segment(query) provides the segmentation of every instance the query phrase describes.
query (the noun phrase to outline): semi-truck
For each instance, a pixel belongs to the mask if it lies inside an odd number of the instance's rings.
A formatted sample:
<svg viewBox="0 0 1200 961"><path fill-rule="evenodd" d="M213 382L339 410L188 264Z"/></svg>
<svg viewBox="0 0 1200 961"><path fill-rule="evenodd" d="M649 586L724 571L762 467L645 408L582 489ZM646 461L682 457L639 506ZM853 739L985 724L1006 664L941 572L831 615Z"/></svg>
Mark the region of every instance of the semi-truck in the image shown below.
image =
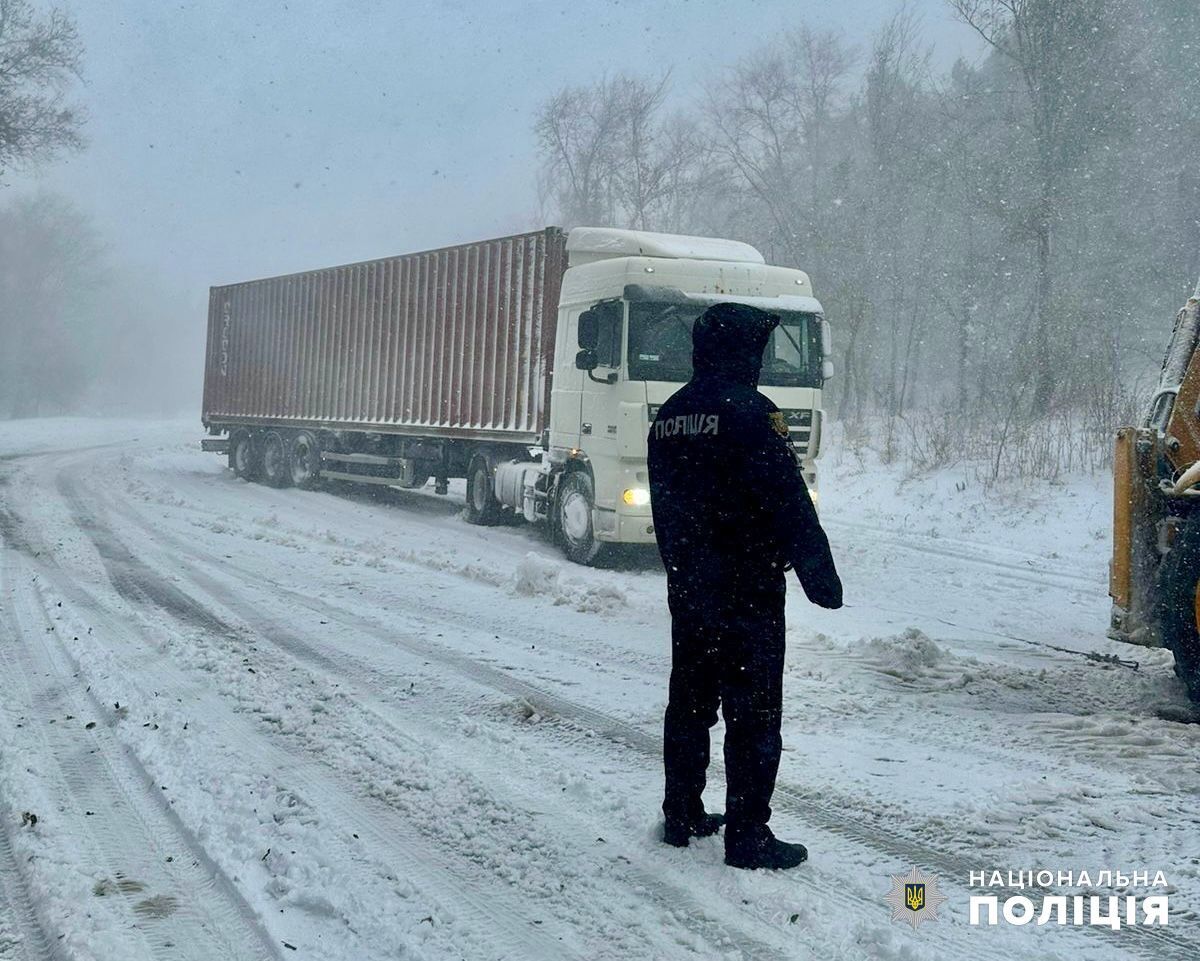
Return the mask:
<svg viewBox="0 0 1200 961"><path fill-rule="evenodd" d="M204 449L224 454L237 477L281 487L314 488L326 480L419 489L433 479L437 494L446 494L450 478L466 478L465 520L480 526L520 520L545 525L570 560L591 565L612 544L653 544L645 439L659 406L691 376L691 323L711 304L728 300L765 308L781 318L766 349L760 388L783 411L801 470L814 493L822 424L821 387L832 372L829 326L805 271L767 264L755 247L737 241L613 228L548 228L528 233L211 288L203 401Z"/></svg>

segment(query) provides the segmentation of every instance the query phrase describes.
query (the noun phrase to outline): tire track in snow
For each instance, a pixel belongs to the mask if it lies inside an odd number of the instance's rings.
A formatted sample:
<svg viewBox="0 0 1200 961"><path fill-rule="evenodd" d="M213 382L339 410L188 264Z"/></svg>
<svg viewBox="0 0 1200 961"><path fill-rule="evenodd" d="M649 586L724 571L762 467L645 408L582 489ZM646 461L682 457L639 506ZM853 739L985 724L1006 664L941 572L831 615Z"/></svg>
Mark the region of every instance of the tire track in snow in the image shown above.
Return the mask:
<svg viewBox="0 0 1200 961"><path fill-rule="evenodd" d="M447 666L461 676L506 695L524 699L540 713L594 734L619 747L632 748L656 765L661 758L661 739L637 726L576 702L444 647L285 588L257 572L206 554L194 545L150 528L146 521L122 510L122 515L140 524L151 539L169 545L176 566L201 592L220 603L253 628L260 636L340 677L352 677L358 689L373 690L376 697L386 697L370 680L371 668L346 651L338 651L338 656L310 647L230 589L179 558L180 551L219 569L235 570L242 579L262 582L266 590L285 597L292 609L306 608L330 621L371 636L384 643L399 644L420 657ZM980 866L955 854L934 849L923 842L897 834L893 829L865 822L848 813L848 803L830 803L827 796L782 783L776 789L775 804L803 821L906 863L915 863L961 879ZM1168 938L1167 948L1179 948L1179 955L1162 952L1163 945L1145 945L1149 958L1194 958L1192 942ZM797 882L819 893L827 892L832 880L804 875L796 875ZM1138 935L1148 934L1150 940L1157 930L1139 928ZM862 901L864 912L877 906L871 901ZM1004 949L996 948L996 957L1009 957ZM987 956L986 949L973 949L973 954ZM1106 932L1088 928L1093 938ZM720 772L723 766L714 759L713 770ZM953 957L954 946L943 946ZM852 897L843 890L841 898Z"/></svg>
<svg viewBox="0 0 1200 961"><path fill-rule="evenodd" d="M842 520L823 521L832 531L843 530L869 535L885 546L921 555L946 558L1001 572L997 575L1023 583L1055 587L1061 590L1092 597L1099 585L1093 578L1065 571L1033 566L1034 557L1015 550L988 545L975 545L968 541L946 540L908 532L899 533L864 524ZM1008 561L990 555L1005 553L1021 559Z"/></svg>
<svg viewBox="0 0 1200 961"><path fill-rule="evenodd" d="M0 453L0 463L15 462L35 458L60 455L68 455L73 456L84 453L121 447L128 448L132 442L123 440L99 444L69 448L47 449L37 449L26 451Z"/></svg>
<svg viewBox="0 0 1200 961"><path fill-rule="evenodd" d="M34 548L25 540L21 530L21 524L17 517L9 510L0 505L0 545L6 544L13 549L28 554L34 554Z"/></svg>
<svg viewBox="0 0 1200 961"><path fill-rule="evenodd" d="M261 744L245 749L251 754L257 749L262 761L278 771L286 771L296 785L296 795L318 797L317 806L333 810L340 823L357 826L356 834L373 840L378 848L389 851L396 862L407 867L407 878L419 878L451 912L473 915L475 931L485 931L503 952L499 957L557 959L569 955L568 948L537 928L540 922L528 917L520 904L497 891L494 879L471 860L448 855L436 842L413 827L398 810L364 792L362 786L347 779L322 756L314 760ZM76 515L77 523L93 541L118 593L132 606L158 608L180 622L218 637L238 637L236 629L141 563L84 505L73 483L60 474L60 491ZM332 662L320 665L328 671ZM354 798L353 806L342 799Z"/></svg>
<svg viewBox="0 0 1200 961"><path fill-rule="evenodd" d="M532 703L540 703L567 719L574 717L609 740L619 744L628 744L657 759L658 751L657 739L631 725L581 705L576 705L556 695L444 649L439 661L451 667L455 666L455 659L460 659L457 666L479 679L478 671L484 671L483 681L498 689L521 692ZM874 827L869 825L863 842L886 852L901 850L906 861L915 854L923 859L924 866L938 867L942 870L957 870L945 857L927 846L913 847L911 839L882 837L873 837ZM1168 954L1154 952L1153 957L1172 956L1171 947L1182 950L1178 957L1194 957L1194 944L1186 939L1168 937L1162 947L1168 949ZM801 819L812 821L813 799L802 792L793 796L793 803L799 802L802 808L796 813ZM1138 941L1166 932L1135 930ZM351 615L339 609L336 619L344 624ZM847 818L844 809L835 811L839 823ZM269 589L286 594L286 590L272 583ZM292 592L291 599L311 600ZM429 648L421 648L418 653L429 657ZM850 825L850 834L854 837L855 827ZM830 830L840 833L835 825ZM322 609L325 614L330 613L327 607ZM389 639L395 637L388 631Z"/></svg>
<svg viewBox="0 0 1200 961"><path fill-rule="evenodd" d="M237 634L237 630L192 596L158 577L134 555L83 503L69 478L60 484L62 495L71 503L80 527L89 533L107 566L111 562L114 587L133 604L153 604L181 621L224 636ZM735 950L741 958L766 960L778 957L785 944L765 941L751 930L730 931L718 918L708 917L706 906L693 903L689 892L639 870L632 862L623 869L633 874L627 888L642 888L662 910L709 944ZM397 812L380 803L380 799L364 796L360 785L343 780L321 794L321 808L333 807L342 823L357 826L357 832L386 846L388 834L405 834L405 824L397 819ZM282 649L287 656L297 658L332 676L346 679L346 663L287 637L245 604L227 605L263 639ZM458 871L457 890L472 900L472 884L462 876L462 864L453 867L422 837L409 829L410 841L404 848L424 850L421 859L444 863L448 870ZM307 772L301 783L319 783L332 775L312 762L289 755L278 755L272 760L296 773ZM479 926L501 924L500 917L520 914L515 906L496 905L495 893L473 898L477 907L488 913ZM403 736L382 711L375 709L377 720ZM184 569L194 580L205 577L176 559L176 569ZM544 957L561 957L564 945L552 945ZM518 952L520 938L513 941L513 956L529 957L529 950ZM355 797L354 807L340 802L341 797ZM387 832L380 833L379 824L389 825ZM527 930L520 936L535 941ZM445 889L453 891L456 885L447 885ZM419 874L421 865L412 866Z"/></svg>
<svg viewBox="0 0 1200 961"><path fill-rule="evenodd" d="M234 717L220 695L209 691L200 714L207 729L218 734L224 743L237 745L238 764L253 771L270 772L277 788L305 808L321 812L335 828L331 842L341 849L338 864L347 868L358 890L367 891L381 880L395 880L370 871L344 840L346 836L361 839L377 858L386 858L387 874L402 878L439 903L438 916L473 917L476 931L486 931L488 958L553 959L583 957L542 931L515 906L490 890L484 891L452 856L447 856L410 825L400 812L337 768L262 735L258 725L251 726ZM89 618L105 626L107 636L120 636L121 629L100 601L78 589L71 589L61 583L56 586L89 613ZM169 695L194 694L194 682L181 667L159 668L152 679L156 692ZM455 944L452 952L473 956L482 946ZM231 626L224 633L237 634Z"/></svg>
<svg viewBox="0 0 1200 961"><path fill-rule="evenodd" d="M405 635L358 615L278 585L263 574L206 554L197 547L151 528L143 517L139 522L151 539L170 539L174 550L184 551L219 568L235 569L243 578L262 581L267 589L284 596L296 607L305 607L333 623L339 623L392 643L399 643L417 655L441 663L461 675L510 696L524 699L542 714L572 722L614 744L633 748L656 764L661 758L661 738L635 725L566 698L537 685L411 634ZM954 878L964 879L981 865L958 854L933 847L926 842L854 815L849 800L830 801L827 792L816 793L782 781L777 787L774 804L805 822L908 864L918 864ZM1200 943L1167 929L1146 927L1119 930L1085 927L1086 937L1111 939L1129 947L1132 941L1138 950L1156 961L1168 958L1191 961L1200 953ZM197 585L250 623L262 617L227 589L202 574ZM366 672L360 664L360 686L370 687ZM720 773L723 765L714 757L712 769ZM134 512L126 510L121 514L134 521ZM193 566L188 573L195 581L197 572ZM328 662L328 654L311 652ZM336 665L335 670L343 675L346 668Z"/></svg>
<svg viewBox="0 0 1200 961"><path fill-rule="evenodd" d="M399 643L415 653L445 665L465 677L512 696L524 699L543 715L564 720L619 746L632 748L654 763L662 761L662 738L632 724L569 699L440 646L376 626L370 629L360 618L319 603L309 607L334 623L341 623ZM892 857L901 863L922 865L960 882L981 864L857 817L846 804L829 802L828 794L810 792L796 785L779 782L772 803L803 822ZM1174 958L1180 961L1193 961L1200 953L1200 941L1182 937L1162 928L1125 928L1138 943L1137 948L1153 961ZM1086 928L1087 936L1129 940L1129 935L1102 928ZM801 875L800 880L820 892L829 890L825 881ZM711 772L723 776L723 764L715 756L710 763ZM228 594L219 600L236 608L238 602ZM987 957L985 950L973 947L972 956ZM291 600L302 605L306 598L291 593ZM359 679L359 685L370 687L369 683Z"/></svg>
<svg viewBox="0 0 1200 961"><path fill-rule="evenodd" d="M20 869L9 838L10 827L15 820L15 813L0 806L0 958L22 961L55 961L60 956L51 951L50 942L37 916L26 880Z"/></svg>
<svg viewBox="0 0 1200 961"><path fill-rule="evenodd" d="M126 547L117 545L114 539L99 546L102 556L120 561L115 566L114 584L131 602L155 604L181 620L212 630L219 624L221 634L235 633L232 627L174 586L160 582L147 569L137 570L139 565ZM704 917L686 918L702 937L715 944L737 945L740 955L749 958L774 958L780 945L763 946L745 932L736 938L720 929L720 923L706 925ZM319 668L339 677L340 666L328 657L310 652L308 659ZM661 907L679 915L678 901L687 897L683 891L670 891L671 897L661 899ZM91 517L79 525L102 539L112 534ZM339 788L342 794L362 793L355 785L344 784ZM347 823L356 823L356 817L352 809L343 809L342 816ZM290 766L312 769L312 765L291 758ZM358 814L357 822L364 825L364 835L377 834L369 829ZM645 876L639 880L645 885L655 885L654 879ZM395 821L395 812L388 812L391 821ZM330 791L327 796L334 797L338 792Z"/></svg>
<svg viewBox="0 0 1200 961"><path fill-rule="evenodd" d="M16 586L26 571L12 551L0 548L13 641L3 654L10 665L9 677L22 677L29 695L30 736L39 737L45 746L40 756L53 761L61 806L41 830L56 831L64 824L70 837L93 849L93 868L104 871L99 883L113 886L106 904L124 903L124 921L143 948L142 957L199 961L280 958L249 908L162 797L144 769L112 732L111 712L75 681L80 669L62 645L51 615ZM86 732L84 718L97 721ZM85 738L95 746L89 751L81 742Z"/></svg>
<svg viewBox="0 0 1200 961"><path fill-rule="evenodd" d="M369 678L363 663L338 651L326 652L306 643L275 619L228 595L224 586L190 566L186 572L197 588L249 626L255 635L280 650L285 655L355 685L354 699L373 712L380 724L403 736L416 727L424 729L426 742L440 744L440 754L453 756L456 766L494 787L501 784L506 794L527 803L529 787L524 769L515 782L507 777L516 773L485 770L454 741L461 733L407 717L403 729L391 720L389 693ZM619 859L626 863L619 869L628 876L626 888L640 891L664 914L674 915L675 921L712 946L733 949L745 959L774 959L786 946L745 927L739 932L729 931L730 921L713 917L709 905L697 903L689 890L653 874L641 863L639 850L617 842L611 846L621 852ZM556 801L551 792L543 792L535 805L540 813L554 812L556 821L574 821L580 829L576 838L590 837L595 827L581 820L576 812ZM461 716L469 716L479 706L469 698L463 699L458 692L443 692L438 701L443 706L453 705ZM570 856L595 860L586 850ZM759 922L758 918L743 919L737 923L744 925L747 920Z"/></svg>

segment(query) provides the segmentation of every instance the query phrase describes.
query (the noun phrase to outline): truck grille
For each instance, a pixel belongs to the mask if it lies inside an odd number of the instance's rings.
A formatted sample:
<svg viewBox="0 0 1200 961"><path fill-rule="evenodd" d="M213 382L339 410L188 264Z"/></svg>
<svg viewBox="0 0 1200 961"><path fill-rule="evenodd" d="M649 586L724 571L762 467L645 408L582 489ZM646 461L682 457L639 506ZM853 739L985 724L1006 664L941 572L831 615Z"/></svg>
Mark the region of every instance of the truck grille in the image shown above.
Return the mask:
<svg viewBox="0 0 1200 961"><path fill-rule="evenodd" d="M802 454L807 454L811 443L813 420L813 413L811 409L784 409L782 412L788 427L790 439L797 450Z"/></svg>

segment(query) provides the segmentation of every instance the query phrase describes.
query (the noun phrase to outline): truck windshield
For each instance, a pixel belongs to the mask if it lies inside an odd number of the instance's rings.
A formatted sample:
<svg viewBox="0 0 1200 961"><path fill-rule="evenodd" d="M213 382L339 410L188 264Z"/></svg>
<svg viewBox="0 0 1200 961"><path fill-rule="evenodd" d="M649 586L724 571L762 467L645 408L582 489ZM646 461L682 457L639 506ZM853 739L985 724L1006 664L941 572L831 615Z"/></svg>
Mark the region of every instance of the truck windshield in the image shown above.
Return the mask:
<svg viewBox="0 0 1200 961"><path fill-rule="evenodd" d="M691 379L692 325L706 306L692 303L633 302L629 306L629 379L685 382ZM779 312L781 323L774 331L765 349L760 383L767 386L822 387L822 371L821 326L815 313Z"/></svg>

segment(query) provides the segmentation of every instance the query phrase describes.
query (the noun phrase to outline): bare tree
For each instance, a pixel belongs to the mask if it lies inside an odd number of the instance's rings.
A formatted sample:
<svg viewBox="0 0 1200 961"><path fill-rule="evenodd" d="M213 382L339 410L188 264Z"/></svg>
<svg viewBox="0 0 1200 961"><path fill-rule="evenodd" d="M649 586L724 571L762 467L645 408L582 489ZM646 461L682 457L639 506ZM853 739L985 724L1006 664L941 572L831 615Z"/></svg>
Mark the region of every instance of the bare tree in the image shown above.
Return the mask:
<svg viewBox="0 0 1200 961"><path fill-rule="evenodd" d="M793 196L794 179L792 173L798 159L800 135L796 118L785 91L794 80L792 66L780 49L732 68L729 81L710 91L711 105L710 114L722 155L757 200L770 219L774 233L794 260L799 257L797 211Z"/></svg>
<svg viewBox="0 0 1200 961"><path fill-rule="evenodd" d="M694 126L675 118L663 121L660 116L669 88L669 73L653 80L621 74L586 87L564 89L541 108L535 128L543 159L541 178L546 193L553 195L567 223L607 223L647 229L663 226L682 201L680 193L688 189L703 153L697 150L690 133Z"/></svg>
<svg viewBox="0 0 1200 961"><path fill-rule="evenodd" d="M855 56L836 31L816 32L804 26L732 68L727 78L709 89L710 118L721 154L770 218L776 243L790 262L812 264L815 255L827 246L825 187L828 170L826 144L835 111L841 106L842 88Z"/></svg>
<svg viewBox="0 0 1200 961"><path fill-rule="evenodd" d="M653 228L671 232L700 233L721 231L721 207L717 199L728 194L722 190L728 185L711 140L696 119L686 114L674 114L663 121L658 130L658 154L661 159L660 189Z"/></svg>
<svg viewBox="0 0 1200 961"><path fill-rule="evenodd" d="M866 234L867 267L874 301L889 308L878 312L886 326L881 333L888 350L888 365L883 387L884 402L890 414L902 414L910 398L913 364L927 317L924 307L930 284L933 198L928 191L928 181L938 166L929 156L930 125L928 108L930 51L921 41L916 15L910 7L903 7L884 24L873 40L866 73L863 103L866 168L863 187L868 191L873 224Z"/></svg>
<svg viewBox="0 0 1200 961"><path fill-rule="evenodd" d="M99 243L88 219L69 202L50 194L21 198L0 209L0 342L15 349L0 350L0 416L17 417L67 412L83 394L95 373L101 326L86 315L90 301L103 282Z"/></svg>
<svg viewBox="0 0 1200 961"><path fill-rule="evenodd" d="M989 424L1044 414L1048 407L1072 405L1155 362L1177 298L1191 292L1200 258L1200 167L1187 145L1200 115L1200 75L1192 66L1200 9L1195 0L955 0L954 6L992 45L977 63L958 62L948 76L934 76L913 5L903 7L872 37L861 72L852 70L855 54L838 36L800 29L735 62L713 80L699 104L662 95L660 80L605 79L552 100L541 115L543 197L571 222L595 221L744 239L758 246L769 260L808 269L836 332L840 384L827 396L848 419L877 410L895 414L950 401L967 422Z"/></svg>
<svg viewBox="0 0 1200 961"><path fill-rule="evenodd" d="M74 23L64 11L54 10L43 16L38 16L26 0L0 0L0 175L7 168L46 160L61 149L78 149L82 144L81 128L84 115L65 100L70 83L79 76L82 48Z"/></svg>
<svg viewBox="0 0 1200 961"><path fill-rule="evenodd" d="M1005 127L996 122L993 91L984 70L977 69L959 58L936 93L937 150L942 162L944 178L941 256L944 267L934 295L953 335L949 350L957 407L964 411L978 393L972 376L973 366L981 361L981 341L993 346L1000 335L989 323L996 311L985 309L993 304L995 260L988 255L998 247L997 223L1005 211L992 199L1007 192L994 184L992 173L997 158L1006 155Z"/></svg>
<svg viewBox="0 0 1200 961"><path fill-rule="evenodd" d="M1033 348L1036 361L1033 407L1045 410L1059 387L1058 359L1050 332L1055 321L1053 245L1054 229L1061 217L1065 178L1078 158L1112 127L1117 85L1105 80L1120 72L1121 63L1115 38L1121 14L1122 0L948 0L955 13L992 47L1016 66L1027 93L1028 119L1033 141L1036 193L1026 227L1035 247L1036 271Z"/></svg>
<svg viewBox="0 0 1200 961"><path fill-rule="evenodd" d="M649 83L640 79L623 76L614 81L612 92L619 121L619 138L613 149L615 160L614 171L618 202L624 209L626 222L631 226L647 230L654 206L661 200L668 170L678 160L661 151L657 115L667 94L669 73L657 81Z"/></svg>
<svg viewBox="0 0 1200 961"><path fill-rule="evenodd" d="M582 87L566 88L547 101L540 110L535 125L535 133L544 159L546 178L566 221L571 224L612 222L614 207L614 176L616 167L615 150L621 120L610 80L603 80L592 88Z"/></svg>
<svg viewBox="0 0 1200 961"><path fill-rule="evenodd" d="M620 74L591 85L562 90L542 106L534 128L542 154L542 177L569 223L623 223L631 227L648 227L664 191L670 169L680 161L664 149L659 128L659 111L667 95L668 73L653 82Z"/></svg>

